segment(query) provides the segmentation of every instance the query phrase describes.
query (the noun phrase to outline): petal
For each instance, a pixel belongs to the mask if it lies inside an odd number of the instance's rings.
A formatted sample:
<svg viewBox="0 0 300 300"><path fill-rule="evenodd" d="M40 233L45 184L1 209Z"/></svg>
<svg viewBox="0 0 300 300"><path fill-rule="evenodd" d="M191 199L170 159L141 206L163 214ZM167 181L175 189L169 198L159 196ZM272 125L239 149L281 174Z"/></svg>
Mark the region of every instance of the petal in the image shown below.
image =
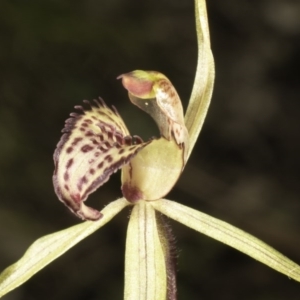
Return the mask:
<svg viewBox="0 0 300 300"><path fill-rule="evenodd" d="M59 200L63 202L70 210L82 219L93 220L97 220L102 216L100 212L95 209L85 206L83 202L87 199L88 195L93 192L108 180L111 174L115 172L130 160L140 150L149 143L143 143L141 139L137 137L130 137L128 130L123 121L115 109L108 108L102 100L98 101L95 100L95 105L91 105L89 110L85 110L80 106L75 107L81 110L82 114L71 114L71 118L66 121L63 135L54 154L55 169L53 177L54 188Z"/></svg>
<svg viewBox="0 0 300 300"><path fill-rule="evenodd" d="M198 45L198 58L195 78L192 91L186 113L185 118L185 123L189 133L189 147L186 156L189 157L199 135L206 117L212 95L215 75L214 59L211 50L209 30L207 14L205 1L201 0L195 0L196 24L196 29Z"/></svg>
<svg viewBox="0 0 300 300"><path fill-rule="evenodd" d="M0 298L9 292L25 282L38 272L78 243L85 238L103 226L124 208L129 204L123 197L109 204L103 209L104 217L97 222L90 222L88 221L48 235L40 238L33 243L18 261L4 270L0 275Z"/></svg>
<svg viewBox="0 0 300 300"><path fill-rule="evenodd" d="M300 266L295 263L265 243L253 236L225 222L215 218L196 210L170 200L163 199L150 203L157 210L169 217L197 231L228 245L244 253L257 260L297 281L300 281Z"/></svg>

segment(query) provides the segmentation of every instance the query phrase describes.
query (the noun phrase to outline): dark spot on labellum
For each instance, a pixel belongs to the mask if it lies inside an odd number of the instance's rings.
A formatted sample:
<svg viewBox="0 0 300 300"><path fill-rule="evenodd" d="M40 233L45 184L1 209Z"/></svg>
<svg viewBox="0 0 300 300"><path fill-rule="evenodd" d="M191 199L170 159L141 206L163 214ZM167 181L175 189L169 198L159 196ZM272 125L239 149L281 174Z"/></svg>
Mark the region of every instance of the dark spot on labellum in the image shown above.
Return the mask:
<svg viewBox="0 0 300 300"><path fill-rule="evenodd" d="M95 169L91 169L90 168L89 173L93 175L95 173Z"/></svg>
<svg viewBox="0 0 300 300"><path fill-rule="evenodd" d="M77 187L79 191L82 191L82 186L87 183L87 179L86 176L84 176L80 178L77 184Z"/></svg>
<svg viewBox="0 0 300 300"><path fill-rule="evenodd" d="M98 164L97 167L97 168L101 169L103 167L104 163L105 162L102 162Z"/></svg>
<svg viewBox="0 0 300 300"><path fill-rule="evenodd" d="M109 139L112 139L113 137L113 132L109 132L111 131L107 132L107 135Z"/></svg>
<svg viewBox="0 0 300 300"><path fill-rule="evenodd" d="M84 138L78 137L77 138L76 137L72 143L73 146L76 146L78 143L79 142Z"/></svg>
<svg viewBox="0 0 300 300"><path fill-rule="evenodd" d="M66 150L67 153L71 153L73 151L73 147L68 147Z"/></svg>
<svg viewBox="0 0 300 300"><path fill-rule="evenodd" d="M72 166L73 162L73 158L69 159L66 165L67 170L68 169Z"/></svg>
<svg viewBox="0 0 300 300"><path fill-rule="evenodd" d="M108 162L112 162L113 159L111 155L106 155L108 156L105 156L104 160L107 160Z"/></svg>
<svg viewBox="0 0 300 300"><path fill-rule="evenodd" d="M69 191L69 187L66 183L64 186L64 188L68 191Z"/></svg>
<svg viewBox="0 0 300 300"><path fill-rule="evenodd" d="M98 157L100 154L100 152L96 151L94 154L95 157Z"/></svg>
<svg viewBox="0 0 300 300"><path fill-rule="evenodd" d="M105 153L109 150L108 149L103 147L103 145L98 148L103 152L101 153Z"/></svg>
<svg viewBox="0 0 300 300"><path fill-rule="evenodd" d="M81 126L84 127L88 127L88 124L84 122L84 124L83 122Z"/></svg>
<svg viewBox="0 0 300 300"><path fill-rule="evenodd" d="M67 171L64 173L64 180L67 181L69 180L69 175Z"/></svg>
<svg viewBox="0 0 300 300"><path fill-rule="evenodd" d="M121 136L118 134L116 134L115 137L117 141L119 144L123 144L123 140L122 136Z"/></svg>
<svg viewBox="0 0 300 300"><path fill-rule="evenodd" d="M136 144L140 144L144 142L143 141L142 138L136 135L132 136L134 137L135 141Z"/></svg>
<svg viewBox="0 0 300 300"><path fill-rule="evenodd" d="M88 119L85 119L84 121L89 124L92 124L93 123L92 120Z"/></svg>
<svg viewBox="0 0 300 300"><path fill-rule="evenodd" d="M87 131L85 134L86 137L89 137L94 136L94 133L91 131Z"/></svg>
<svg viewBox="0 0 300 300"><path fill-rule="evenodd" d="M124 138L124 143L129 146L132 145L132 138L129 136L128 136Z"/></svg>
<svg viewBox="0 0 300 300"><path fill-rule="evenodd" d="M125 151L125 149L123 148L119 150L118 153L119 154L123 154Z"/></svg>
<svg viewBox="0 0 300 300"><path fill-rule="evenodd" d="M82 145L81 151L85 153L90 151L94 149L91 145L84 145L83 147Z"/></svg>
<svg viewBox="0 0 300 300"><path fill-rule="evenodd" d="M91 140L94 145L98 145L99 144L95 139L91 139Z"/></svg>
<svg viewBox="0 0 300 300"><path fill-rule="evenodd" d="M85 132L86 129L82 127L80 127L80 131L83 132Z"/></svg>

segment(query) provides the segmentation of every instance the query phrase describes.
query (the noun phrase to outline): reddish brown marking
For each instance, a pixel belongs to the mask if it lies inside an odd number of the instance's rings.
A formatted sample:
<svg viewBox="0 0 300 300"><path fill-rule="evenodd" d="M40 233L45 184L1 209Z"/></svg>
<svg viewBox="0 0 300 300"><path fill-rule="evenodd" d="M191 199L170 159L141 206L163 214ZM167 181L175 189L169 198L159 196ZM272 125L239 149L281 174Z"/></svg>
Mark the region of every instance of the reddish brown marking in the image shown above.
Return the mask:
<svg viewBox="0 0 300 300"><path fill-rule="evenodd" d="M87 131L85 134L86 137L89 137L94 136L94 133L91 131Z"/></svg>
<svg viewBox="0 0 300 300"><path fill-rule="evenodd" d="M124 183L121 189L122 189L122 193L125 198L130 202L135 203L138 201L143 199L143 195L141 191L136 187L134 187L127 183Z"/></svg>
<svg viewBox="0 0 300 300"><path fill-rule="evenodd" d="M125 149L123 148L119 150L118 153L119 154L123 154L125 151Z"/></svg>
<svg viewBox="0 0 300 300"><path fill-rule="evenodd" d="M80 194L72 194L70 195L72 199L73 199L75 203L80 203L81 201L81 199Z"/></svg>
<svg viewBox="0 0 300 300"><path fill-rule="evenodd" d="M94 149L91 145L85 145L81 147L81 151L85 153L90 151Z"/></svg>
<svg viewBox="0 0 300 300"><path fill-rule="evenodd" d="M68 147L66 150L67 153L71 153L73 151L73 147Z"/></svg>
<svg viewBox="0 0 300 300"><path fill-rule="evenodd" d="M81 126L79 130L82 132L85 132L86 130L86 129L82 127Z"/></svg>
<svg viewBox="0 0 300 300"><path fill-rule="evenodd" d="M94 154L95 157L98 157L100 154L100 152L96 151Z"/></svg>
<svg viewBox="0 0 300 300"><path fill-rule="evenodd" d="M102 153L108 152L107 151L108 149L103 147L103 145L98 148L102 151Z"/></svg>
<svg viewBox="0 0 300 300"><path fill-rule="evenodd" d="M132 138L129 136L128 136L124 138L124 143L129 146L132 144Z"/></svg>
<svg viewBox="0 0 300 300"><path fill-rule="evenodd" d="M134 136L135 142L135 143L139 144L144 142L143 141L142 138L136 135Z"/></svg>
<svg viewBox="0 0 300 300"><path fill-rule="evenodd" d="M93 121L89 119L85 119L84 121L89 124L92 124L93 122Z"/></svg>
<svg viewBox="0 0 300 300"><path fill-rule="evenodd" d="M98 164L97 167L99 169L101 169L103 167L104 163L105 162L102 162Z"/></svg>
<svg viewBox="0 0 300 300"><path fill-rule="evenodd" d="M89 173L93 175L95 173L95 169L91 169L90 168Z"/></svg>
<svg viewBox="0 0 300 300"><path fill-rule="evenodd" d="M117 141L119 144L123 144L123 137L118 134L116 134L115 137Z"/></svg>
<svg viewBox="0 0 300 300"><path fill-rule="evenodd" d="M68 169L72 166L73 162L73 158L69 159L66 165L67 170Z"/></svg>
<svg viewBox="0 0 300 300"><path fill-rule="evenodd" d="M90 126L86 123L84 122L80 125L83 127L87 127Z"/></svg>
<svg viewBox="0 0 300 300"><path fill-rule="evenodd" d="M107 132L108 139L113 139L113 132L109 132L111 131Z"/></svg>
<svg viewBox="0 0 300 300"><path fill-rule="evenodd" d="M132 165L133 164L129 163L129 175L132 180L133 174L132 175L133 171Z"/></svg>
<svg viewBox="0 0 300 300"><path fill-rule="evenodd" d="M76 137L72 143L73 146L75 146L79 143L78 142L82 141L83 138L79 137L77 137L77 139Z"/></svg>
<svg viewBox="0 0 300 300"><path fill-rule="evenodd" d="M67 181L69 180L69 173L66 171L64 174L64 180Z"/></svg>
<svg viewBox="0 0 300 300"><path fill-rule="evenodd" d="M113 160L112 156L110 155L108 155L104 157L104 160L107 160L108 162L112 162Z"/></svg>
<svg viewBox="0 0 300 300"><path fill-rule="evenodd" d="M82 186L87 183L87 179L86 176L84 176L80 178L77 184L77 187L79 191L82 191Z"/></svg>
<svg viewBox="0 0 300 300"><path fill-rule="evenodd" d="M69 187L66 183L64 186L64 188L68 191L69 191Z"/></svg>

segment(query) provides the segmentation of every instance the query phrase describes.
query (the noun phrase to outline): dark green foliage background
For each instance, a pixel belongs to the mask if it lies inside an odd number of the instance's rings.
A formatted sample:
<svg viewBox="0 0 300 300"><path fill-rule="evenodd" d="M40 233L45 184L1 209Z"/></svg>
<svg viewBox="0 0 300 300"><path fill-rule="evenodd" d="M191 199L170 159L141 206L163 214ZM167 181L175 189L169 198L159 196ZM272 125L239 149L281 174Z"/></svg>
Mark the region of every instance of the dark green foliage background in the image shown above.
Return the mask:
<svg viewBox="0 0 300 300"><path fill-rule="evenodd" d="M129 103L125 90L115 78L122 73L137 69L149 69L161 71L169 77L181 95L185 108L192 88L197 53L192 0L172 0L151 1L91 0L81 1L53 0L33 1L1 0L0 5L0 241L0 268L3 269L18 259L32 242L40 236L80 223L57 199L53 191L51 179L53 168L52 154L61 134L64 121L82 99L91 99L101 96L110 104L116 105L132 133L147 138L158 134L150 118ZM210 0L208 4L212 39L212 46L216 61L216 82L212 104L203 130L184 173L173 191L168 197L231 223L257 236L300 263L300 187L299 183L300 89L299 83L300 51L300 3L296 1L264 0L259 1L241 0ZM170 221L176 235L179 255L178 265L179 299L276 299L298 299L300 294L299 284L228 247ZM3 298L7 300L64 299L84 300L101 299L122 299L125 233L129 214L128 209L107 225L40 272L24 285ZM99 209L121 195L119 174L115 174L109 182L91 197L88 202Z"/></svg>

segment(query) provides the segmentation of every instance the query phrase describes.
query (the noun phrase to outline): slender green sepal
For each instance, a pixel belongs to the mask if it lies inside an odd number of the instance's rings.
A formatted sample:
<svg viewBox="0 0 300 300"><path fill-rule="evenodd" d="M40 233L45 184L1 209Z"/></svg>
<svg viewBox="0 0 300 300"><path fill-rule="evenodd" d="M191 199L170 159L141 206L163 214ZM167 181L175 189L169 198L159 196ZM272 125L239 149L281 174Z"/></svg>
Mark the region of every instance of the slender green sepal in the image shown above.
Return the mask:
<svg viewBox="0 0 300 300"><path fill-rule="evenodd" d="M190 155L204 122L210 102L212 94L215 74L214 67L214 61L210 46L210 39L205 0L195 0L195 7L196 29L198 44L198 57L196 73L192 92L185 117L185 123L189 133L189 147L187 156Z"/></svg>
<svg viewBox="0 0 300 300"><path fill-rule="evenodd" d="M21 259L14 264L5 269L0 275L0 297L1 297L17 287L32 277L36 273L85 238L104 225L109 221L125 207L130 203L123 198L121 198L107 205L101 212L104 216L98 221L92 222L91 220L69 228L43 237L34 242L29 248Z"/></svg>
<svg viewBox="0 0 300 300"><path fill-rule="evenodd" d="M167 290L167 285L165 259L159 236L156 222L155 211L149 202L143 201L139 201L134 206L131 214L127 232L125 262L125 283L124 300L166 300Z"/></svg>
<svg viewBox="0 0 300 300"><path fill-rule="evenodd" d="M297 281L300 281L300 266L295 263L265 243L253 236L227 223L188 207L169 200L162 199L162 200L150 202L154 208L169 217L189 227L236 249L244 253L257 260Z"/></svg>

